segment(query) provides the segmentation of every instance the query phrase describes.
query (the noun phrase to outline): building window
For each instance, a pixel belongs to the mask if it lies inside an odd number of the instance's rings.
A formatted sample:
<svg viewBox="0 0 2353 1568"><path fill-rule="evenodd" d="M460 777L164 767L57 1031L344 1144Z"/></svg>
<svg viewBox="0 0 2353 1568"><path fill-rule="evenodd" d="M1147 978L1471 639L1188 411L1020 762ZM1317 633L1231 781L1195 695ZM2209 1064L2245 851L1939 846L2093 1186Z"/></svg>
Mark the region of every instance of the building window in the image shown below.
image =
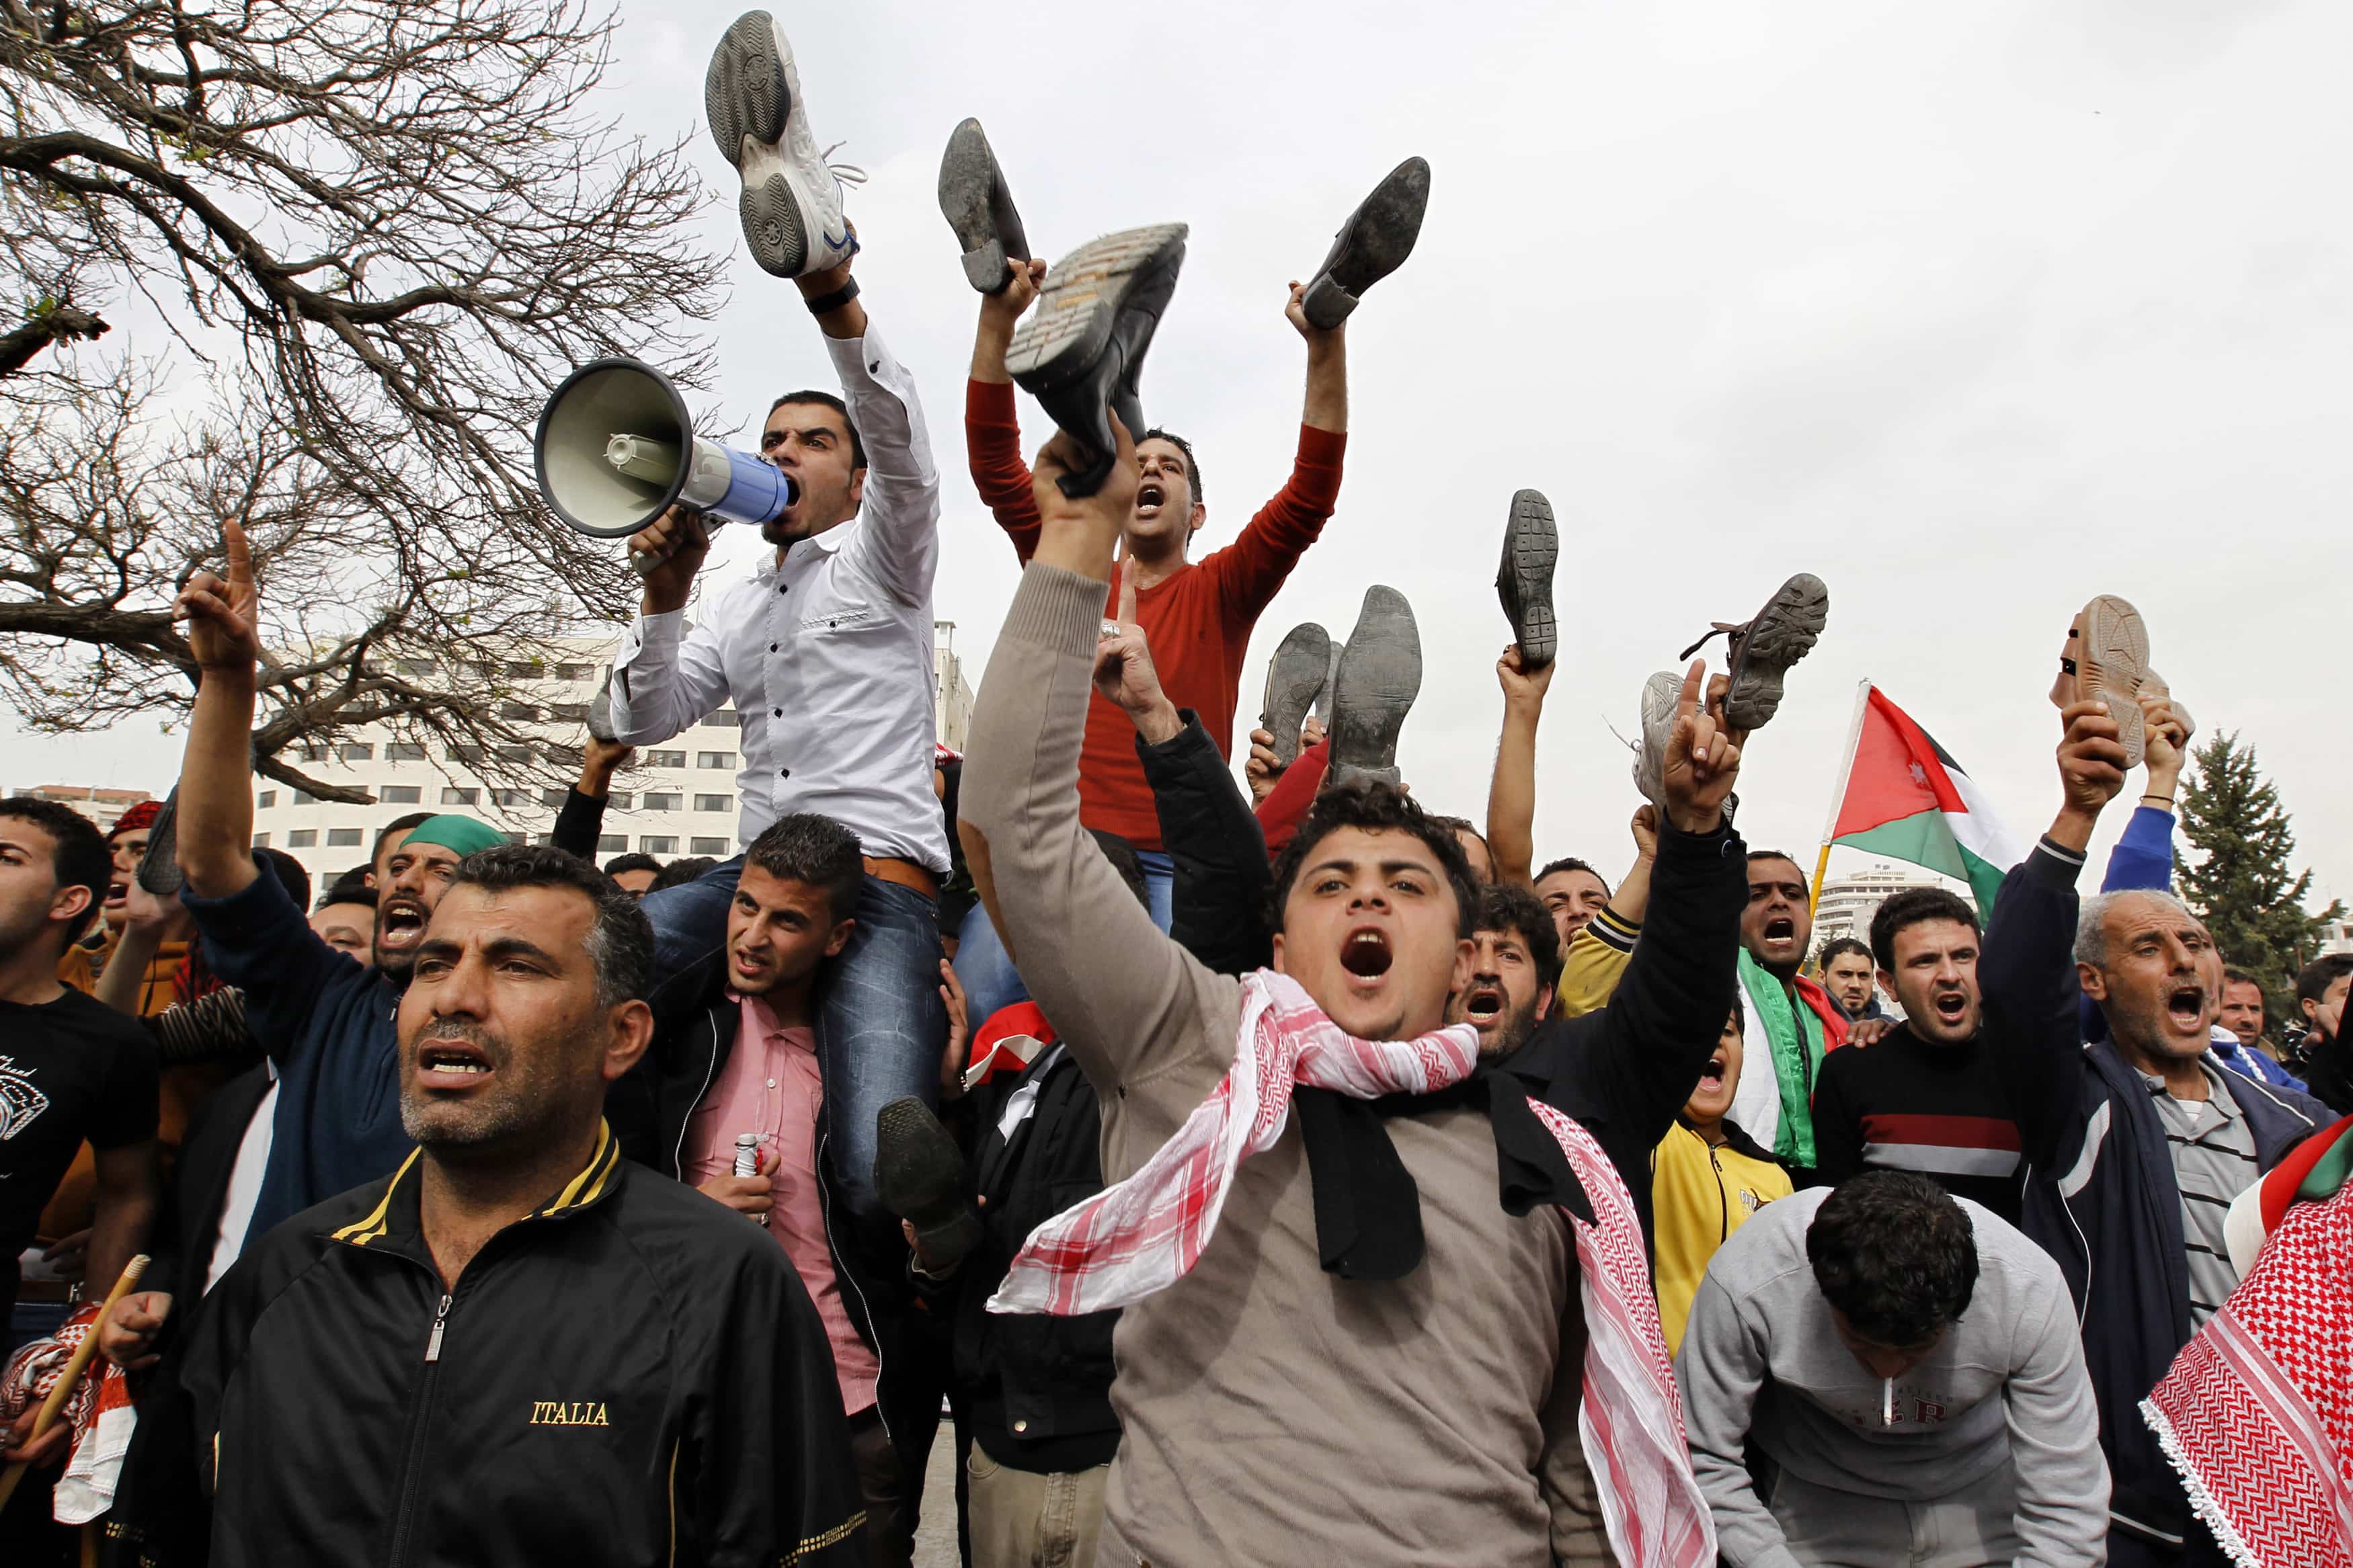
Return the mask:
<svg viewBox="0 0 2353 1568"><path fill-rule="evenodd" d="M676 854L678 840L675 836L647 835L638 838L638 849L642 852L652 854Z"/></svg>
<svg viewBox="0 0 2353 1568"><path fill-rule="evenodd" d="M577 663L563 663L556 666L555 670L556 677L562 680L576 682L588 680L592 677L593 666Z"/></svg>
<svg viewBox="0 0 2353 1568"><path fill-rule="evenodd" d="M664 792L647 792L641 798L642 809L649 812L667 812L679 810L682 797L680 794Z"/></svg>
<svg viewBox="0 0 2353 1568"><path fill-rule="evenodd" d="M703 724L713 727L740 728L742 715L734 710L727 709L713 712L702 721Z"/></svg>
<svg viewBox="0 0 2353 1568"><path fill-rule="evenodd" d="M438 675L438 667L433 661L426 659L404 658L396 661L397 667L402 675L413 678L430 679Z"/></svg>
<svg viewBox="0 0 2353 1568"><path fill-rule="evenodd" d="M510 701L502 703L500 708L500 716L502 720L523 721L533 721L539 717L537 709L532 704Z"/></svg>
<svg viewBox="0 0 2353 1568"><path fill-rule="evenodd" d="M479 804L480 790L475 788L444 787L440 793L440 804L447 805L474 806Z"/></svg>
<svg viewBox="0 0 2353 1568"><path fill-rule="evenodd" d="M698 753L698 768L733 771L736 765L736 757L733 752L702 752Z"/></svg>
<svg viewBox="0 0 2353 1568"><path fill-rule="evenodd" d="M421 791L419 786L410 785L390 785L382 787L378 794L383 804L418 804L421 800Z"/></svg>
<svg viewBox="0 0 2353 1568"><path fill-rule="evenodd" d="M296 788L293 793L292 804L297 805L316 804L316 797L306 790Z"/></svg>
<svg viewBox="0 0 2353 1568"><path fill-rule="evenodd" d="M503 760L527 763L533 760L533 752L527 744L509 744L498 747L498 753Z"/></svg>
<svg viewBox="0 0 2353 1568"><path fill-rule="evenodd" d="M536 679L543 675L543 667L533 661L507 661L504 665L504 673L511 679Z"/></svg>
<svg viewBox="0 0 2353 1568"><path fill-rule="evenodd" d="M626 835L607 834L600 836L597 847L600 853L615 853L626 851L628 846Z"/></svg>
<svg viewBox="0 0 2353 1568"><path fill-rule="evenodd" d="M329 847L358 847L362 841L362 831L355 826L328 829L327 843Z"/></svg>
<svg viewBox="0 0 2353 1568"><path fill-rule="evenodd" d="M695 795L694 809L699 812L725 812L731 809L733 804L733 797L724 795L699 794Z"/></svg>
<svg viewBox="0 0 2353 1568"><path fill-rule="evenodd" d="M560 808L568 803L569 794L567 789L557 787L550 787L543 790L540 796L540 804L544 806Z"/></svg>
<svg viewBox="0 0 2353 1568"><path fill-rule="evenodd" d="M478 763L484 760L485 749L480 745L465 744L453 744L446 750L448 760L467 763Z"/></svg>
<svg viewBox="0 0 2353 1568"><path fill-rule="evenodd" d="M466 664L464 669L481 679L495 679L498 675L498 666L491 662L476 661Z"/></svg>
<svg viewBox="0 0 2353 1568"><path fill-rule="evenodd" d="M265 809L274 807L277 798L277 793L273 790L264 790L259 792L257 797L257 809Z"/></svg>
<svg viewBox="0 0 2353 1568"><path fill-rule="evenodd" d="M681 768L686 765L686 753L681 750L655 750L646 752L647 764L650 766Z"/></svg>
<svg viewBox="0 0 2353 1568"><path fill-rule="evenodd" d="M386 745L386 760L394 762L425 761L427 754L424 743L412 742L392 742Z"/></svg>
<svg viewBox="0 0 2353 1568"><path fill-rule="evenodd" d="M696 856L707 856L723 857L728 855L731 849L731 841L724 837L695 837L691 840L691 853Z"/></svg>
<svg viewBox="0 0 2353 1568"><path fill-rule="evenodd" d="M504 835L507 843L513 845L527 845L530 841L530 835L522 832L509 832Z"/></svg>
<svg viewBox="0 0 2353 1568"><path fill-rule="evenodd" d="M532 794L529 790L511 788L500 788L492 792L494 804L501 806L527 806L533 804Z"/></svg>
<svg viewBox="0 0 2353 1568"><path fill-rule="evenodd" d="M321 763L327 759L326 748L319 745L306 745L300 748L300 755L301 760L307 763Z"/></svg>
<svg viewBox="0 0 2353 1568"><path fill-rule="evenodd" d="M632 796L630 792L613 791L607 796L608 809L630 810Z"/></svg>
<svg viewBox="0 0 2353 1568"><path fill-rule="evenodd" d="M254 835L252 841L252 848L269 848L270 844L270 836L267 831Z"/></svg>
<svg viewBox="0 0 2353 1568"><path fill-rule="evenodd" d="M313 829L301 829L290 832L287 842L290 848L305 848L316 847L317 831Z"/></svg>
<svg viewBox="0 0 2353 1568"><path fill-rule="evenodd" d="M374 761L374 747L372 743L352 742L342 746L339 752L340 760L345 763L364 763Z"/></svg>
<svg viewBox="0 0 2353 1568"><path fill-rule="evenodd" d="M547 710L550 718L557 721L585 722L587 716L588 705L584 702L550 703Z"/></svg>

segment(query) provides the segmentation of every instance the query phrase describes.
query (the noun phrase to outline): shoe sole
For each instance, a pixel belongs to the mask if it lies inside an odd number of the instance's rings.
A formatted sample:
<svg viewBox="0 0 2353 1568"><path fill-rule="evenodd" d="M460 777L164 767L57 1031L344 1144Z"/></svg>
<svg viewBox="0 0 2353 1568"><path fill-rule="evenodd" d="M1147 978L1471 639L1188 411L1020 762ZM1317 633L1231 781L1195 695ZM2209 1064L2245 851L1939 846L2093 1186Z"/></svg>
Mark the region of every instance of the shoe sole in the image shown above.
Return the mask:
<svg viewBox="0 0 2353 1568"><path fill-rule="evenodd" d="M1520 652L1524 672L1547 667L1556 658L1557 630L1552 598L1552 582L1558 553L1558 537L1554 513L1546 498L1538 491L1524 489L1515 493L1508 517L1496 586Z"/></svg>
<svg viewBox="0 0 2353 1568"><path fill-rule="evenodd" d="M705 75L705 118L719 150L743 178L738 216L754 260L771 275L798 277L810 260L810 240L801 205L785 172L786 155L779 148L795 104L797 77L788 46L780 39L770 13L754 10L732 24L716 47Z"/></svg>
<svg viewBox="0 0 2353 1568"><path fill-rule="evenodd" d="M1109 342L1121 302L1140 273L1164 261L1172 250L1180 251L1189 229L1186 224L1165 224L1105 235L1080 247L1051 268L1037 305L1018 328L1007 352L1007 370L1031 395L1043 396L1087 374Z"/></svg>
<svg viewBox="0 0 2353 1568"><path fill-rule="evenodd" d="M909 1222L935 1264L960 1260L982 1240L982 1226L969 1196L969 1178L963 1154L931 1110L918 1098L910 1096L892 1100L878 1111L875 1180L878 1197L886 1210Z"/></svg>
<svg viewBox="0 0 2353 1568"><path fill-rule="evenodd" d="M1007 288L1010 260L995 218L992 198L1001 175L977 119L966 119L954 130L942 160L938 187L940 208L963 250L962 262L969 284L983 295L999 294Z"/></svg>
<svg viewBox="0 0 2353 1568"><path fill-rule="evenodd" d="M1311 326L1325 331L1341 324L1356 307L1364 291L1404 263L1415 247L1426 210L1430 186L1430 168L1425 159L1409 157L1381 182L1344 223L1332 249L1303 297L1303 310Z"/></svg>
<svg viewBox="0 0 2353 1568"><path fill-rule="evenodd" d="M1419 693L1424 668L1416 619L1405 596L1390 586L1377 584L1367 590L1357 622L1342 653L1335 683L1328 778L1336 784L1375 780L1394 786L1402 781L1394 758L1404 722Z"/></svg>
<svg viewBox="0 0 2353 1568"><path fill-rule="evenodd" d="M1641 738L1634 763L1633 776L1639 793L1664 813L1662 773L1664 751L1672 736L1681 696L1682 678L1670 671L1654 672L1646 681L1641 699Z"/></svg>
<svg viewBox="0 0 2353 1568"><path fill-rule="evenodd" d="M2145 624L2137 609L2121 597L2103 595L2087 603L2080 619L2083 646L2076 651L2078 700L2103 699L2117 725L2127 770L2140 766L2145 757L2145 721L2137 698L2148 672L2149 643Z"/></svg>
<svg viewBox="0 0 2353 1568"><path fill-rule="evenodd" d="M181 889L184 877L176 861L176 784L165 798L149 829L149 842L134 874L141 888L153 897L162 899L176 895Z"/></svg>
<svg viewBox="0 0 2353 1568"><path fill-rule="evenodd" d="M1791 576L1751 621L1732 658L1725 711L1727 723L1735 730L1749 733L1767 723L1777 712L1784 694L1786 672L1812 649L1827 622L1828 594L1825 584L1808 573Z"/></svg>
<svg viewBox="0 0 2353 1568"><path fill-rule="evenodd" d="M1287 632L1270 660L1261 723L1273 737L1273 749L1279 764L1286 768L1297 760L1301 730L1308 713L1330 683L1334 649L1328 632L1317 623L1304 623Z"/></svg>

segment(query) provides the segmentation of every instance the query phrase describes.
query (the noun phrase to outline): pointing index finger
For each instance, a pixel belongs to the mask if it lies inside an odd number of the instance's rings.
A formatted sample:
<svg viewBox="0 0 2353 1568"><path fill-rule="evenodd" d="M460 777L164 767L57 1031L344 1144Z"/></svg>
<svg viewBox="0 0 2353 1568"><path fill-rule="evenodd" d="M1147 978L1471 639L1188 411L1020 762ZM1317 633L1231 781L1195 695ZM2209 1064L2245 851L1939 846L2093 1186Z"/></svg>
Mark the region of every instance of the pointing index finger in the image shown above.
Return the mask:
<svg viewBox="0 0 2353 1568"><path fill-rule="evenodd" d="M1698 714L1704 682L1705 660L1694 659L1686 673L1677 700L1677 721L1694 718Z"/></svg>
<svg viewBox="0 0 2353 1568"><path fill-rule="evenodd" d="M1136 624L1137 584L1134 558L1130 551L1124 554L1120 563L1121 579L1115 619L1124 626Z"/></svg>
<svg viewBox="0 0 2353 1568"><path fill-rule="evenodd" d="M249 547L241 525L234 518L224 521L222 531L227 558L228 581L234 586L244 586L252 583L252 571Z"/></svg>

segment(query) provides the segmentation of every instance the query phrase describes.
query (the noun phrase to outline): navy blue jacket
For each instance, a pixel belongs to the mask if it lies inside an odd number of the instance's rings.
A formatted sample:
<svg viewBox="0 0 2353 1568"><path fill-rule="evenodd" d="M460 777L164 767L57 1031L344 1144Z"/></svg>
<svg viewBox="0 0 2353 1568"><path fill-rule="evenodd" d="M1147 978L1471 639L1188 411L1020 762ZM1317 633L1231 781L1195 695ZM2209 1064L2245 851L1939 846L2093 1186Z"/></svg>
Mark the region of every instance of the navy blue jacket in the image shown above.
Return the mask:
<svg viewBox="0 0 2353 1568"><path fill-rule="evenodd" d="M2137 1409L2192 1333L2181 1202L2163 1125L2145 1082L2110 1038L2085 1046L2078 1015L2082 998L2073 956L2079 906L2075 881L2083 862L2056 853L2045 843L2010 873L1996 901L1978 970L1986 1017L1982 1038L2010 1088L2028 1167L2021 1228L2056 1259L2075 1299L2112 1479L2110 1562L2114 1568L2185 1562L2211 1560L2181 1487ZM2316 1101L2288 1089L2234 1077L2229 1085L2256 1142L2260 1167L2267 1172L2298 1141L2329 1120Z"/></svg>

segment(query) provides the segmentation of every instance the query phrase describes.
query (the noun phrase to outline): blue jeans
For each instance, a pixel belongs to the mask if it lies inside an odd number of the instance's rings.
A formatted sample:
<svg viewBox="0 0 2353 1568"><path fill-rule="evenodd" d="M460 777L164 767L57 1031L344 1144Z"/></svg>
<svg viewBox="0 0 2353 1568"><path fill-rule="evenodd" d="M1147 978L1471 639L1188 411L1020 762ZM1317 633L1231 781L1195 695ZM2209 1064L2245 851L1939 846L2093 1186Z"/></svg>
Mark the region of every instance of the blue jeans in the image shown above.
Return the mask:
<svg viewBox="0 0 2353 1568"><path fill-rule="evenodd" d="M862 879L851 938L823 977L818 1030L826 1134L833 1173L853 1214L868 1218L881 1213L873 1182L878 1113L891 1100L913 1094L936 1107L940 1062L948 1029L938 967L943 960L934 900L913 889L869 875ZM642 905L655 927L655 981L651 998L659 1022L668 1024L707 1004L723 979L727 915L744 861L739 855L686 886L648 895Z"/></svg>
<svg viewBox="0 0 2353 1568"><path fill-rule="evenodd" d="M981 903L976 902L960 927L954 970L966 994L969 1020L975 1031L999 1009L1028 999L1028 991ZM1136 856L1145 876L1148 904L1155 924L1165 933L1172 921L1174 862L1165 852L1138 850Z"/></svg>

